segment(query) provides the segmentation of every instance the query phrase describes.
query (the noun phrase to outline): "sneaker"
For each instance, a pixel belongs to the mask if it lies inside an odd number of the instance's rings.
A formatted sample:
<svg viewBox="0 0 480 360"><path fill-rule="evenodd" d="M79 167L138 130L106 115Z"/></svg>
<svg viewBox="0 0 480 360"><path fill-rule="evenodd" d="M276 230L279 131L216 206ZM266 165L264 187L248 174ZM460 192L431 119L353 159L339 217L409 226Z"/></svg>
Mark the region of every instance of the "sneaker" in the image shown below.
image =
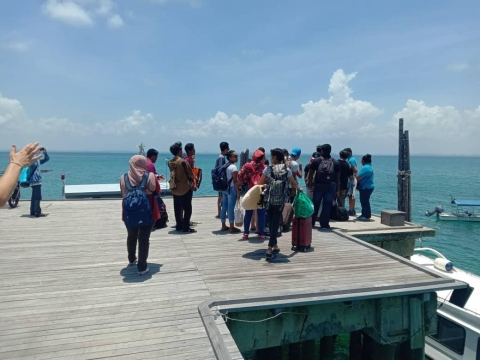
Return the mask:
<svg viewBox="0 0 480 360"><path fill-rule="evenodd" d="M262 240L266 238L266 235L259 235L256 237L260 240Z"/></svg>
<svg viewBox="0 0 480 360"><path fill-rule="evenodd" d="M369 221L369 219L363 216L361 216L357 218L357 221Z"/></svg>
<svg viewBox="0 0 480 360"><path fill-rule="evenodd" d="M274 256L273 252L269 252L267 251L265 255L266 260L273 260L275 256Z"/></svg>
<svg viewBox="0 0 480 360"><path fill-rule="evenodd" d="M135 261L130 263L129 261L128 266L133 266L137 264L137 260L135 260Z"/></svg>
<svg viewBox="0 0 480 360"><path fill-rule="evenodd" d="M349 211L346 213L350 216L355 216L356 214L356 212L354 211Z"/></svg>
<svg viewBox="0 0 480 360"><path fill-rule="evenodd" d="M147 267L144 271L140 271L139 270L138 275L144 275L148 273L149 272L149 268Z"/></svg>
<svg viewBox="0 0 480 360"><path fill-rule="evenodd" d="M248 240L249 238L249 234L244 234L242 238L244 240Z"/></svg>

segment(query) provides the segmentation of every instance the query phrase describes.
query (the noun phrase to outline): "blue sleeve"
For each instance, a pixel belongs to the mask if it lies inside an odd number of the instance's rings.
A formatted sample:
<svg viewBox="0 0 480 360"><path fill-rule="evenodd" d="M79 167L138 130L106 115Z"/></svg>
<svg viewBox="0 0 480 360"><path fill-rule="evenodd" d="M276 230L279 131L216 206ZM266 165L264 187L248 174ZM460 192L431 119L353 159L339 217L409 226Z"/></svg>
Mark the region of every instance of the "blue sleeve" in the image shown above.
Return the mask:
<svg viewBox="0 0 480 360"><path fill-rule="evenodd" d="M372 171L369 167L365 166L363 166L358 173L358 177L359 175L362 179L366 177L371 175Z"/></svg>
<svg viewBox="0 0 480 360"><path fill-rule="evenodd" d="M352 166L353 167L358 167L358 166L357 162L355 158L351 158L348 160L349 162Z"/></svg>
<svg viewBox="0 0 480 360"><path fill-rule="evenodd" d="M40 164L42 165L50 160L50 158L48 154L48 153L45 152L44 155L43 159L40 160Z"/></svg>

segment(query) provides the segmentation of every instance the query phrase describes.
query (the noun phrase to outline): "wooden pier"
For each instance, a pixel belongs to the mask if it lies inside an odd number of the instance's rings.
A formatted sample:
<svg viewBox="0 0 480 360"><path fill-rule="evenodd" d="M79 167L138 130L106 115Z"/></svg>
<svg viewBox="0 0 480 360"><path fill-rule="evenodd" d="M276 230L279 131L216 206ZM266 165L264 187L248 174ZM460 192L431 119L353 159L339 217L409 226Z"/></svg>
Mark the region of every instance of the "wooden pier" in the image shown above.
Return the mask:
<svg viewBox="0 0 480 360"><path fill-rule="evenodd" d="M252 325L249 329L256 332L257 339L234 338L244 327L237 327L238 323L226 325L216 314L229 312L230 316L253 320L283 309L309 309L327 306L334 311L337 305L350 308L337 314L339 319L355 318L355 324L337 324L331 329L346 327L353 331L363 329L372 337L395 341L410 340L411 349L423 347L424 335L432 332L435 325L436 290L459 288L464 285L425 270L405 259L353 237L346 231L314 231L313 250L307 253L295 253L290 250L290 233L286 233L279 239L280 255L270 264L263 259L268 240L260 241L253 235L249 241L241 240L241 234L220 233L220 221L216 218L216 198L193 198L193 221L198 222L196 234L180 234L170 227L151 233L149 261L150 274L138 277L135 267L127 267L126 233L121 217L121 202L117 200L67 201L42 201L42 210L50 215L45 218L29 218L29 202L21 202L18 209L0 208L0 324L0 359L95 359L104 358L127 359L241 359L246 346L257 348L279 345L282 338L293 339L298 333L294 325L286 329L288 321L276 323L264 321L265 328L275 325L278 339L260 335L260 330ZM303 340L328 334L317 326L303 331L298 338ZM174 226L172 200L167 197L166 202L171 219L169 226ZM391 318L381 319L374 311L393 305L382 314Z"/></svg>

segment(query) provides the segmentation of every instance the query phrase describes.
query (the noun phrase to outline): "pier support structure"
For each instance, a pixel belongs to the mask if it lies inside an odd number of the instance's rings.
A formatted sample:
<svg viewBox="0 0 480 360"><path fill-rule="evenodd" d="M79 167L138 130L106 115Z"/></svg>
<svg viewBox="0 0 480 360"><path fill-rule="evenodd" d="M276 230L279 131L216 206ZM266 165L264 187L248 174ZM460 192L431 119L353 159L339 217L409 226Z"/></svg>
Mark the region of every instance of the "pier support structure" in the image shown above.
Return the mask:
<svg viewBox="0 0 480 360"><path fill-rule="evenodd" d="M228 313L229 318L241 321L227 320L227 326L241 353L288 345L290 352L299 352L299 346L294 344L301 343L309 355L315 352L308 340L320 339L319 357L326 359L333 355L335 335L347 333L351 334L350 350L355 349L355 353L351 354L351 359L366 359L371 355L372 359L394 360L398 358L400 344L405 343L404 348L412 351L403 351L404 359L414 359L413 354L424 348L425 336L436 331L436 314L437 298L435 292L418 295L408 295L348 302L333 303L277 309L269 309ZM371 346L367 344L371 338Z"/></svg>
<svg viewBox="0 0 480 360"><path fill-rule="evenodd" d="M398 186L397 190L398 198L398 210L405 212L405 221L412 222L412 210L411 187L411 176L410 159L409 136L409 132L404 130L404 122L403 118L399 118L399 143L398 166L398 172L397 176L398 180Z"/></svg>

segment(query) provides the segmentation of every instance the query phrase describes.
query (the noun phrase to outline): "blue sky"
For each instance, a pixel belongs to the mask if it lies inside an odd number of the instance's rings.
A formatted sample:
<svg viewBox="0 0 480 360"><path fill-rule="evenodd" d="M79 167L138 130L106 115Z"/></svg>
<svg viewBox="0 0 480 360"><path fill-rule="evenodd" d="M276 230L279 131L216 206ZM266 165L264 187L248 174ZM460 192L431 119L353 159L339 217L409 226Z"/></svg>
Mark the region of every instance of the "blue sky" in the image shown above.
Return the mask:
<svg viewBox="0 0 480 360"><path fill-rule="evenodd" d="M219 141L227 140L236 148L261 146L301 147L308 153L319 143L329 142L337 148L348 146L363 152L395 154L396 119L403 115L411 132L413 153L436 153L477 154L476 140L480 135L480 1L405 1L394 4L382 1L301 1L295 1L131 0L55 0L11 1L0 4L0 148L8 148L12 141L20 145L30 140L38 140L54 150L130 150L138 141L165 151L174 140L196 143L197 151L217 151ZM454 150L438 145L452 141Z"/></svg>

